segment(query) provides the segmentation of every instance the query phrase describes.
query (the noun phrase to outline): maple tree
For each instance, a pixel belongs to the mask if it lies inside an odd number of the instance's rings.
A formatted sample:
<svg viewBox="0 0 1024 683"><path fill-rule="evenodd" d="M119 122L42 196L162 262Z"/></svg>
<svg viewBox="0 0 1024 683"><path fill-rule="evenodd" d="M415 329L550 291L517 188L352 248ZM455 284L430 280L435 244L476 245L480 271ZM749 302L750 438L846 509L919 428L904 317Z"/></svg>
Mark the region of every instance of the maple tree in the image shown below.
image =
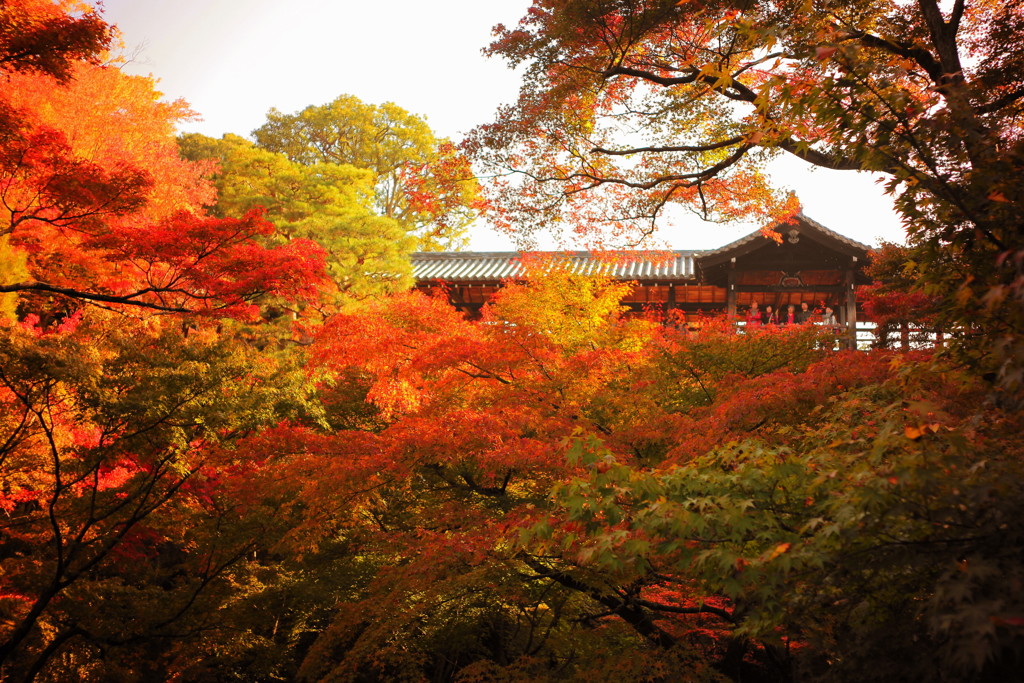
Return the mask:
<svg viewBox="0 0 1024 683"><path fill-rule="evenodd" d="M82 33L78 3L7 3L3 19L19 29L38 23L15 47L26 55L4 60L6 91L0 106L0 192L3 198L1 292L18 294L16 302L6 298L0 326L0 434L0 509L3 517L0 550L0 670L4 679L145 677L158 676L160 659L176 655L165 643L195 637L216 626L214 615L230 595L229 568L254 548L260 532L250 521L217 506L215 493L247 468L231 456L231 442L301 410L307 386L289 358L259 351L251 336L221 318L258 319L255 302L267 295L316 300L324 277L324 253L311 243L266 244L274 227L255 211L236 218L206 217L199 211L214 198L203 166L179 159L172 129L186 110L181 102L162 103L150 79L136 79L97 64L110 32L91 12L81 23L97 31L91 43ZM28 12L26 22L9 14L20 8Z"/></svg>
<svg viewBox="0 0 1024 683"><path fill-rule="evenodd" d="M1024 101L1020 47L1024 18L1019 4L979 0L892 2L883 1L770 3L657 0L625 3L614 0L537 0L516 27L499 26L489 51L524 69L524 84L517 103L501 110L495 123L478 127L468 147L487 172L501 177L491 188L502 224L524 233L566 221L588 234L599 233L622 241L646 232L668 206L680 205L707 217L755 216L768 225L793 211L783 196L771 191L762 164L776 154L790 154L817 166L884 173L907 229L921 277L915 285L926 295L941 297L941 325L964 330L968 342L957 346L979 370L999 373L1006 386L1015 386L1021 378L1021 194L1019 178L1024 160L1019 122Z"/></svg>
<svg viewBox="0 0 1024 683"><path fill-rule="evenodd" d="M109 47L113 39L113 31L91 6L75 0L52 2L45 0L7 0L0 9L0 68L5 72L18 71L44 73L64 82L68 80L75 65L82 61L98 63L101 52Z"/></svg>
<svg viewBox="0 0 1024 683"><path fill-rule="evenodd" d="M995 675L1012 667L1016 638L1017 457L1016 412L978 411L985 388L958 370L917 357L824 350L815 327L769 328L738 336L730 325L707 320L699 334L618 312L622 283L576 276L545 263L529 281L506 288L480 322L467 321L443 300L407 293L331 318L311 345L304 369L218 335L212 329L184 340L164 329L156 346L137 331L109 332L91 353L102 366L6 362L37 388L39 372L59 372L65 400L89 400L91 420L120 409L151 416L179 403L166 392L184 392L180 410L219 416L167 420L168 430L214 430L172 457L197 466L181 490L144 520L146 535L122 542L159 565L129 591L110 592L110 573L84 574L72 599L41 614L50 632L23 661L30 667L48 648L80 658L49 664L56 673L90 662L95 671L161 671L187 678L491 677L561 680L606 675L632 681L655 675L712 679L855 673L869 660L880 681L892 676ZM36 431L18 432L18 410L9 410L15 489L4 501L37 525L24 527L46 539L45 516L20 499L55 485ZM24 329L15 336L31 353L80 354L104 326L90 322L46 336ZM94 446L79 409L55 427L69 436L57 445L123 467L121 432ZM70 529L91 519L80 495L112 503L149 480L140 475L106 491L71 487L60 495ZM91 616L86 605L98 593L133 617L125 626ZM178 574L179 599L158 584L164 571ZM31 571L33 557L18 574L29 588L43 584ZM98 460L64 458L67 473ZM94 376L110 377L121 393L95 386ZM201 585L197 599L179 616L183 600ZM922 637L942 648L909 647ZM108 654L101 665L91 653L99 646Z"/></svg>
<svg viewBox="0 0 1024 683"><path fill-rule="evenodd" d="M437 138L423 119L391 103L371 106L350 95L343 95L328 104L308 107L294 114L285 114L274 109L268 112L266 123L252 132L259 147L286 155L290 160L304 164L343 164L374 172L374 208L379 215L396 220L402 224L407 232L416 237L421 250L452 249L465 244L465 229L483 207L475 174L464 154L449 141Z"/></svg>
<svg viewBox="0 0 1024 683"><path fill-rule="evenodd" d="M263 246L257 238L271 233L274 227L254 212L232 219L212 219L201 216L202 206L213 201L213 189L203 178L206 166L180 159L173 135L174 125L190 113L182 102L162 104L151 79L127 76L115 68L84 63L65 68L70 83L58 86L48 74L10 73L4 77L13 87L0 105L0 196L4 200L0 231L8 248L3 257L10 275L30 276L22 280L0 282L0 292L63 296L67 300L167 311L204 310L251 317L256 309L252 302L273 288L293 299L316 297L324 255L315 244L298 240L274 246ZM51 318L69 313L74 305L58 301L51 303Z"/></svg>
<svg viewBox="0 0 1024 683"><path fill-rule="evenodd" d="M574 275L542 262L527 282L505 287L479 323L467 321L442 300L407 294L329 320L314 342L307 371L317 384L323 419L285 422L242 443L238 448L273 463L244 482L259 517L273 518L275 552L250 565L262 588L249 594L250 609L220 613L230 625L258 636L258 662L243 648L205 673L266 672L308 680L356 677L581 679L601 674L636 681L653 675L727 678L859 675L869 663L878 678L996 676L1013 669L1018 638L1016 578L1018 450L1015 411L978 410L986 386L927 355L826 351L815 327L768 328L738 336L730 325L707 320L698 334L642 318L622 318L616 304L624 284ZM203 651L224 653L226 642L214 636Z"/></svg>
<svg viewBox="0 0 1024 683"><path fill-rule="evenodd" d="M662 423L656 431L677 459L668 467L631 461L607 434L579 437L569 454L586 472L554 488L559 509L527 532L525 544L568 587L595 576L615 587L631 608L617 611L656 647L673 648L681 641L648 592L684 584L693 608L713 595L736 644L783 677L1001 679L1012 675L1020 645L1016 610L1021 598L1009 565L1019 552L1019 530L1000 521L1014 517L1019 444L1013 435L1021 372L1020 225L1021 113L1021 8L993 2L827 3L606 2L601 0L538 0L516 28L499 27L491 51L526 69L520 100L474 134L469 149L500 180L490 189L507 228L526 232L560 221L619 240L641 236L674 203L709 217L762 216L766 223L786 217L785 197L771 194L761 164L785 152L822 167L886 173L911 238L909 248L877 254L874 271L887 277L867 294L883 323L913 320L951 331L960 369L921 357L899 362L877 353L848 357L850 377L830 359L785 376L770 372L705 393L707 408L686 411L701 422ZM742 678L742 660L726 657L721 670ZM735 349L735 342L712 338L710 351ZM1008 583L979 578L1007 573Z"/></svg>
<svg viewBox="0 0 1024 683"><path fill-rule="evenodd" d="M279 435L279 469L306 483L293 508L311 515L292 529L292 542L327 554L348 570L335 577L340 606L316 611L319 627L297 671L306 680L352 677L357 671L387 677L516 676L541 680L582 679L607 670L625 681L651 675L787 679L808 676L955 679L1002 676L1016 667L1019 529L1016 517L1020 446L1013 409L981 409L985 383L928 355L824 351L813 325L741 334L708 320L700 334L618 315L607 307L621 285L556 272L504 290L480 324L464 321L443 302L410 296L328 323L312 349L330 430L290 427Z"/></svg>
<svg viewBox="0 0 1024 683"><path fill-rule="evenodd" d="M218 491L253 465L237 458L231 445L272 418L279 419L303 404L302 376L238 340L209 331L183 336L178 326L135 323L110 313L91 311L46 332L31 321L0 327L0 400L3 404L0 507L3 512L0 551L4 569L0 597L0 667L9 679L30 680L62 656L65 673L100 678L122 671L142 672L158 666L156 653L147 660L146 649L169 638L185 640L210 628L213 614L230 592L228 569L256 546L259 530L243 523L233 508L220 506ZM96 651L106 651L104 667L96 664Z"/></svg>
<svg viewBox="0 0 1024 683"><path fill-rule="evenodd" d="M197 213L215 200L213 189L203 176L205 165L181 159L177 153L174 135L177 126L194 118L195 114L183 100L163 101L152 77L128 75L114 65L96 65L80 63L69 69L69 82L55 88L52 79L44 75L25 73L8 74L7 81L9 90L6 96L8 103L39 128L59 132L73 157L108 170L122 169L145 175L149 183L144 206L138 207L141 215L154 221L181 211ZM111 130L121 130L121 135L110 135ZM80 106L81 102L89 102L87 109Z"/></svg>
<svg viewBox="0 0 1024 683"><path fill-rule="evenodd" d="M626 184L635 198L625 211L647 208L634 217L654 217L667 201L685 202L714 211L716 179L755 164L772 152L785 151L822 167L888 172L902 189L901 206L908 211L925 197L963 206L975 180L939 174L940 167L986 174L985 203L963 216L987 230L1002 200L988 195L1004 189L993 181L1015 164L1015 121L1024 98L1014 37L1019 38L1020 8L985 2L957 2L946 17L932 0L906 6L866 1L843 6L790 3L771 5L656 0L627 4L602 0L540 0L516 28L498 27L490 52L527 67L525 85L518 104L501 111L501 123L480 128L477 140L483 158L530 174L534 193L562 200L552 205L531 198L519 207L545 216L566 201L597 201L593 191Z"/></svg>
<svg viewBox="0 0 1024 683"><path fill-rule="evenodd" d="M929 345L931 333L941 334L941 329L936 329L941 300L936 296L917 290L914 285L920 279L919 264L914 260L910 247L886 243L871 252L867 273L874 283L859 288L858 296L864 303L865 312L876 325L874 334L876 346L887 348L895 346L898 338L899 346L905 350L909 349L912 343Z"/></svg>
<svg viewBox="0 0 1024 683"><path fill-rule="evenodd" d="M311 680L373 672L379 676L450 676L519 667L525 676L542 677L560 667L582 673L626 652L637 657L636 671L667 665L660 655L646 654L650 617L626 611L629 598L605 596L607 578L552 571L548 556L523 552L516 535L547 515L548 490L563 478L586 471L565 458L565 441L581 433L608 438L627 458L650 465L690 459L686 449L671 453L674 430L694 429L701 421L684 413L709 404L709 391L735 383L737 372L758 376L766 372L799 369L820 355L809 328L741 338L723 330L720 337L736 344L713 354L711 336L697 341L702 360L685 360L688 335L645 320L623 319L616 310L622 284L576 276L555 269L530 284L507 287L481 324L465 320L443 301L416 295L399 297L329 321L312 347L311 371L318 381L328 426L290 424L260 437L251 448L276 462L273 471L250 482L251 489L271 495L278 513L299 515L287 523L286 546L304 549L302 562L282 556L280 572L297 577L329 558L334 570L308 579L339 602L310 599L303 581L274 596L299 610L278 623L279 631L300 640L298 676ZM706 642L703 649L666 655L709 672L718 648ZM681 620L707 618L719 608L665 603ZM688 361L702 376L704 391L696 379L680 389L677 372ZM590 652L594 661L576 663L574 652ZM318 623L307 639L296 633Z"/></svg>
<svg viewBox="0 0 1024 683"><path fill-rule="evenodd" d="M76 3L6 3L3 17L26 32L13 41L5 23L3 49L19 53L3 61L8 88L0 105L0 191L4 197L2 291L21 295L16 303L6 299L0 326L0 441L0 564L0 670L4 679L148 677L161 670L154 650L173 658L175 651L153 646L205 632L230 592L227 570L253 548L259 531L213 500L218 487L247 466L231 457L232 442L303 409L306 383L289 360L262 352L221 317L256 318L253 301L267 294L302 299L318 298L323 275L323 255L312 243L260 244L274 229L256 211L236 219L206 217L194 212L212 197L199 168L178 158L172 132L181 104L161 105L149 79L134 79L97 64L110 30Z"/></svg>
<svg viewBox="0 0 1024 683"><path fill-rule="evenodd" d="M601 567L625 583L669 577L678 571L713 594L728 597L737 632L774 651L782 672L800 679L861 680L1008 680L1018 665L1021 639L1017 614L1022 597L1016 585L1021 528L1015 523L1020 478L1019 441L1014 427L1018 412L988 411L982 418L975 407L987 388L950 367L906 360L895 374L880 366L890 359L860 354L859 371L874 365L875 379L814 407L781 444L754 434L720 443L682 468L644 471L593 440L577 442L571 455L584 464L602 466L600 474L575 479L555 489L562 512L530 534L532 548L558 556L567 567Z"/></svg>

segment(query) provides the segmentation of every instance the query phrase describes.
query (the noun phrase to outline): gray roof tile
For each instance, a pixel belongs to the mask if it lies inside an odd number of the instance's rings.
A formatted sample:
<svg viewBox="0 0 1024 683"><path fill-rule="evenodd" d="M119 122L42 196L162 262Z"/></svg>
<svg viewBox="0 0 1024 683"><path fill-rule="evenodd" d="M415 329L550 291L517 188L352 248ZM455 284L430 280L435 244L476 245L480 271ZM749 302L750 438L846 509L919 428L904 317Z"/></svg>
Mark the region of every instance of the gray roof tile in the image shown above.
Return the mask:
<svg viewBox="0 0 1024 683"><path fill-rule="evenodd" d="M575 273L606 273L617 280L676 281L695 278L694 257L702 252L689 250L685 251L643 252L421 252L412 254L413 275L417 281L477 282L484 281L498 281L522 276L525 272L523 258L549 258L568 262Z"/></svg>

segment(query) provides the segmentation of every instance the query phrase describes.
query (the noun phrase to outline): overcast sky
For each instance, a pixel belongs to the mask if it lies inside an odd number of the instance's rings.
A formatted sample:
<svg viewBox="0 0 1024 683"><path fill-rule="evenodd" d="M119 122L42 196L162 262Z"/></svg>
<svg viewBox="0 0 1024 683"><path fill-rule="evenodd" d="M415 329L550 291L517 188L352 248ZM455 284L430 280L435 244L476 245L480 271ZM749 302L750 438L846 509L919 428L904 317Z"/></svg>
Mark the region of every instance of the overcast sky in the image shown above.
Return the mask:
<svg viewBox="0 0 1024 683"><path fill-rule="evenodd" d="M437 134L457 140L477 124L489 122L498 104L515 100L519 79L500 60L484 58L480 50L490 42L491 28L498 23L514 24L529 5L528 0L391 0L382 3L358 0L104 0L104 16L121 29L131 61L125 71L156 77L167 98L184 98L202 118L183 129L217 137L229 132L245 136L262 123L270 107L291 113L313 104L324 104L343 94L351 94L368 103L392 102L426 118ZM771 173L779 185L796 190L808 216L849 237L871 244L881 239L903 241L903 230L880 186L869 175L812 169L793 158L778 163ZM664 227L660 237L675 248L715 248L749 232L754 226L706 225L695 219ZM484 250L514 248L512 243L481 226L474 230L471 248Z"/></svg>

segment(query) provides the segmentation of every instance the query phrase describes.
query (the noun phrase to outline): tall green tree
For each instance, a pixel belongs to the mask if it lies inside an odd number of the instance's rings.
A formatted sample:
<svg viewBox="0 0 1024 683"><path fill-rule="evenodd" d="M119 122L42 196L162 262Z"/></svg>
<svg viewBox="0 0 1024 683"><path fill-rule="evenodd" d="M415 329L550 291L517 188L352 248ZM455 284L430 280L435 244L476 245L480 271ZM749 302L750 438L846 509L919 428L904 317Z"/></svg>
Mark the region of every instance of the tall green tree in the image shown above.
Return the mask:
<svg viewBox="0 0 1024 683"><path fill-rule="evenodd" d="M178 138L182 155L191 160L216 159L220 167L213 177L219 196L213 211L225 217L241 217L259 206L265 209L265 218L275 225L280 236L286 239L302 238L318 242L328 253L328 270L344 301L406 289L411 283L411 267L407 257L417 244L397 220L376 214L373 208L374 176L372 171L345 164L323 162L304 164L292 161L283 154L263 149L240 137L229 134L218 140L198 134L188 134Z"/></svg>
<svg viewBox="0 0 1024 683"><path fill-rule="evenodd" d="M422 250L458 247L464 243L466 229L482 206L478 184L468 161L450 141L436 138L425 120L391 103L369 105L350 95L343 95L328 104L308 107L294 114L286 114L274 109L267 113L267 123L252 132L259 148L284 154L293 161L307 165L326 163L349 165L374 172L374 208L381 215L399 221L408 232L415 235Z"/></svg>

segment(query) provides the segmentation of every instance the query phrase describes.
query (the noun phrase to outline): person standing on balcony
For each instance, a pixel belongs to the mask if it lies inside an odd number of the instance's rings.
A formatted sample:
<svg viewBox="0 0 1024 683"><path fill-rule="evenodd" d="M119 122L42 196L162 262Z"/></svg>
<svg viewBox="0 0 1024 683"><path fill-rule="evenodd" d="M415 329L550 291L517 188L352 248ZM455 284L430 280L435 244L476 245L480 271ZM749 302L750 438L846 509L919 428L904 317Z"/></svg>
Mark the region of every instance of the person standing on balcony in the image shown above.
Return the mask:
<svg viewBox="0 0 1024 683"><path fill-rule="evenodd" d="M754 301L750 306L746 318L746 327L751 328L760 327L762 323L761 313L759 309L757 301Z"/></svg>
<svg viewBox="0 0 1024 683"><path fill-rule="evenodd" d="M796 322L802 324L810 322L813 313L809 307L809 304L804 300L800 305L800 309L796 315Z"/></svg>
<svg viewBox="0 0 1024 683"><path fill-rule="evenodd" d="M832 307L830 306L826 306L822 321L826 327L834 331L838 330L838 321Z"/></svg>

